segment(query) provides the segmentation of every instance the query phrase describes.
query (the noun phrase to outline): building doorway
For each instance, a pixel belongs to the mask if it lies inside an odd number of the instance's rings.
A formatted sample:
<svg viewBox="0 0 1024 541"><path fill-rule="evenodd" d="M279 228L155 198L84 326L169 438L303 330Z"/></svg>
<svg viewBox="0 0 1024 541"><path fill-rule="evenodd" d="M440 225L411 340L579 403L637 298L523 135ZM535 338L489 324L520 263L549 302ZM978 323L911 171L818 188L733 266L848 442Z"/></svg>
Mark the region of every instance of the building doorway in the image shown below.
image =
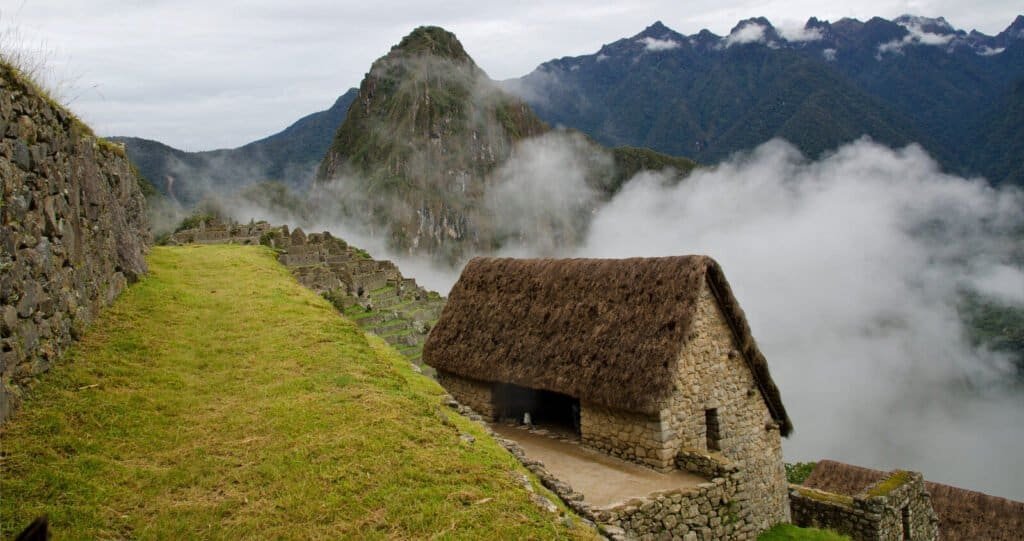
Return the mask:
<svg viewBox="0 0 1024 541"><path fill-rule="evenodd" d="M506 383L496 383L493 390L494 410L499 421L512 421L522 425L528 413L531 424L563 433L567 432L577 437L580 435L580 405L579 400L568 395Z"/></svg>

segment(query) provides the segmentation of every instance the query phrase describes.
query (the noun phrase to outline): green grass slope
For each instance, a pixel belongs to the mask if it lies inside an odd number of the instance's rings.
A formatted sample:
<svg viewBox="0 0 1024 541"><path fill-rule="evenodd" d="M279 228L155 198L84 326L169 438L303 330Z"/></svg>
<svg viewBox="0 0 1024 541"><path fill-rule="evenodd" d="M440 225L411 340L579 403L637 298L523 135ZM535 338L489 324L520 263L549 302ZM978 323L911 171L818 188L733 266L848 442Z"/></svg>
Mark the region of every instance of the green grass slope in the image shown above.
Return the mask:
<svg viewBox="0 0 1024 541"><path fill-rule="evenodd" d="M478 427L441 406L442 388L413 371L399 354L337 314L329 304L298 284L265 248L231 246L155 247L149 259L151 274L132 287L100 317L61 365L45 376L2 435L0 470L0 537L8 538L38 515L48 513L56 538L225 539L453 538L535 539L591 537L576 519L572 527L535 506L516 476L525 470Z"/></svg>
<svg viewBox="0 0 1024 541"><path fill-rule="evenodd" d="M759 536L757 541L850 541L849 537L842 535L830 530L823 530L812 528L801 528L788 524L779 524Z"/></svg>

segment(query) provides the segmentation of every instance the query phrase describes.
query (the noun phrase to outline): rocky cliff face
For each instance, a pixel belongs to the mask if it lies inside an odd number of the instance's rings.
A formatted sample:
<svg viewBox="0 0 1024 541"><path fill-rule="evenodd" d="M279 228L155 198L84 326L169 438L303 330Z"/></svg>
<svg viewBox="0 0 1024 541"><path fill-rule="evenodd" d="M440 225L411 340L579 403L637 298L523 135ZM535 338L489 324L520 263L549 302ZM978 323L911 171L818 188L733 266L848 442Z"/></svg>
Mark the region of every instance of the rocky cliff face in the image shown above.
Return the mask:
<svg viewBox="0 0 1024 541"><path fill-rule="evenodd" d="M422 27L408 35L384 57L376 61L360 86L359 93L319 169L320 182L339 181L345 184L340 202L347 215L363 218L389 236L395 248L455 256L467 249L487 250L493 248L485 217L480 215L480 202L486 189L486 176L511 154L515 142L549 130L524 103L501 91L471 59L453 34L437 27Z"/></svg>
<svg viewBox="0 0 1024 541"><path fill-rule="evenodd" d="M111 302L128 284L147 271L143 256L149 239L144 199L136 175L120 146L104 141L9 66L0 63L0 177L3 195L0 210L0 422L7 418L34 377L49 368L103 306Z"/></svg>
<svg viewBox="0 0 1024 541"><path fill-rule="evenodd" d="M366 225L372 234L387 237L395 250L426 254L451 263L470 255L491 252L510 245L540 243L542 251L556 251L581 239L595 206L620 187L625 180L640 170L670 167L682 173L694 167L693 162L642 149L622 148L609 151L577 132L549 129L524 102L503 91L474 63L454 35L437 27L420 27L407 36L386 55L374 63L320 167L317 188L325 192L319 200L338 207L346 218Z"/></svg>

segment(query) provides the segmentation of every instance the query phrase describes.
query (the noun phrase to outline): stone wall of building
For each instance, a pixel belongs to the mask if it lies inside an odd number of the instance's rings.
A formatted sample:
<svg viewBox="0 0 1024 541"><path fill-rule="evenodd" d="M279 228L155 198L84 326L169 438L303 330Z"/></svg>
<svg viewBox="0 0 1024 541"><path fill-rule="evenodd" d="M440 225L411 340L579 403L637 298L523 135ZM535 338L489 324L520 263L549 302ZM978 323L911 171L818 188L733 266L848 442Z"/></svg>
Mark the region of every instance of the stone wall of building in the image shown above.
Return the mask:
<svg viewBox="0 0 1024 541"><path fill-rule="evenodd" d="M144 256L149 239L144 197L123 148L92 136L88 128L5 65L0 65L0 175L2 198L0 209L0 422L7 419L37 375L49 369L104 305L108 304L130 283L146 272Z"/></svg>
<svg viewBox="0 0 1024 541"><path fill-rule="evenodd" d="M901 541L905 539L916 541L931 541L939 538L937 517L920 473L896 470L884 479L868 487L856 495L841 495L796 485L791 485L790 500L794 524L805 527L829 528L849 536L855 541Z"/></svg>
<svg viewBox="0 0 1024 541"><path fill-rule="evenodd" d="M437 381L460 403L470 408L485 419L493 422L496 413L494 408L493 393L493 384L473 380L438 370L436 375Z"/></svg>
<svg viewBox="0 0 1024 541"><path fill-rule="evenodd" d="M658 492L643 498L634 499L613 507L592 511L593 517L608 534L626 539L681 539L689 541L706 540L755 540L760 530L757 519L751 516L749 509L745 509L736 498L742 487L742 474L734 467L730 467L729 471L693 488Z"/></svg>
<svg viewBox="0 0 1024 541"><path fill-rule="evenodd" d="M750 506L744 504L747 494L743 492L744 474L737 466L714 456L698 452L681 452L678 457L678 467L701 473L710 481L690 488L655 492L644 497L631 499L623 503L605 507L589 506L584 495L575 491L571 485L553 476L540 461L530 459L515 442L496 436L499 442L572 509L583 517L596 523L603 534L613 540L682 540L691 541L738 540L753 540L757 538L761 520L753 515Z"/></svg>
<svg viewBox="0 0 1024 541"><path fill-rule="evenodd" d="M674 468L674 459L677 449L671 448L670 435L662 429L664 424L659 416L651 416L617 410L593 404L583 403L580 409L580 429L582 442L588 446L616 457L640 463L662 471Z"/></svg>
<svg viewBox="0 0 1024 541"><path fill-rule="evenodd" d="M705 283L700 295L691 336L682 357L670 408L661 415L665 420L666 445L672 449L688 449L718 454L738 466L743 473L743 492L749 495L744 504L750 507L751 516L756 517L758 529L768 529L774 524L789 521L788 491L781 451L781 437L778 425L774 422L752 373L738 350L734 336L709 286ZM709 449L708 426L708 410L714 410L719 433Z"/></svg>

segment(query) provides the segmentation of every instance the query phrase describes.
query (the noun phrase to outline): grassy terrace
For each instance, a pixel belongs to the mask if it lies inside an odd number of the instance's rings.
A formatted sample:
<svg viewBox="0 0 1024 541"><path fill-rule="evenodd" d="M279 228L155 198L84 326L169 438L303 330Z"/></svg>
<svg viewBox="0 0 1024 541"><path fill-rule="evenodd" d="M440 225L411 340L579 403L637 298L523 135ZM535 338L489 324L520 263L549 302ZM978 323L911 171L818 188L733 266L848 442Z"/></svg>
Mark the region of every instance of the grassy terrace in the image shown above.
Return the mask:
<svg viewBox="0 0 1024 541"><path fill-rule="evenodd" d="M822 530L811 528L800 528L787 524L781 524L763 533L758 537L758 541L850 541L849 537L845 536L829 530Z"/></svg>
<svg viewBox="0 0 1024 541"><path fill-rule="evenodd" d="M441 390L434 382L415 373L397 352L367 335L313 293L303 288L262 248L230 246L155 248L149 259L152 273L105 311L61 365L45 375L3 434L0 470L0 537L8 538L38 515L48 513L56 538L232 539L441 538L587 538L592 535L575 520L572 527L535 506L512 472L523 471L515 460L473 425L441 406ZM476 437L472 444L459 437L464 432Z"/></svg>

